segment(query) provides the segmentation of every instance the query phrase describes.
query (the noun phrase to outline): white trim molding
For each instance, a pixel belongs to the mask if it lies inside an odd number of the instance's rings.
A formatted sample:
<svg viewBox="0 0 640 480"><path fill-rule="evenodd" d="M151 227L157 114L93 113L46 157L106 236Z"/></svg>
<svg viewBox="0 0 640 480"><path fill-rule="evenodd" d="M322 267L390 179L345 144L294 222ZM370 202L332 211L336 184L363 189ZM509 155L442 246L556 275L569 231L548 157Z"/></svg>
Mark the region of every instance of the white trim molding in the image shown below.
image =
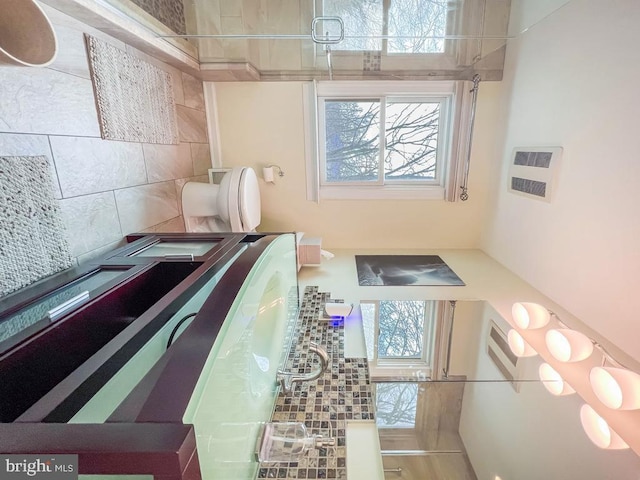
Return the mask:
<svg viewBox="0 0 640 480"><path fill-rule="evenodd" d="M203 85L205 104L205 109L207 121L208 136L211 158L211 166L214 168L218 168L222 167L221 143L220 138L216 91L214 82L204 82Z"/></svg>

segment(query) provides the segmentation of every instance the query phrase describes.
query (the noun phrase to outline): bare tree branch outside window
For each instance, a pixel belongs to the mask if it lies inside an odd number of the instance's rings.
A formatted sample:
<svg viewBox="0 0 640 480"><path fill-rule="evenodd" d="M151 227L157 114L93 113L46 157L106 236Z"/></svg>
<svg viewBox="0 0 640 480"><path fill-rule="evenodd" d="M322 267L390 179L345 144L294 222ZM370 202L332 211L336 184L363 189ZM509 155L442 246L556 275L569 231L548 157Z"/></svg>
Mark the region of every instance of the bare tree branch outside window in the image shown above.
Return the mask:
<svg viewBox="0 0 640 480"><path fill-rule="evenodd" d="M388 34L391 38L389 39L387 49L389 53L439 53L444 52L444 41L443 37L446 33L446 23L449 0L392 0L388 16Z"/></svg>
<svg viewBox="0 0 640 480"><path fill-rule="evenodd" d="M342 18L345 28L345 40L334 46L334 50L361 51L366 51L370 50L377 51L381 50L382 43L379 37L383 31L383 0L323 0L323 15L338 16Z"/></svg>
<svg viewBox="0 0 640 480"><path fill-rule="evenodd" d="M325 105L325 157L326 181L331 182L368 182L377 181L382 173L385 180L400 181L432 180L436 178L437 155L440 112L440 104L433 102L413 102L393 101L386 104L386 119L381 119L380 103L376 100L326 100ZM380 125L384 126L385 149L384 154L384 171L380 173Z"/></svg>
<svg viewBox="0 0 640 480"><path fill-rule="evenodd" d="M378 427L395 428L411 428L415 427L418 392L419 383L376 383L375 393L376 411L376 423Z"/></svg>
<svg viewBox="0 0 640 480"><path fill-rule="evenodd" d="M420 358L423 350L424 340L425 302L421 301L380 301L379 308L379 323L378 358Z"/></svg>
<svg viewBox="0 0 640 480"><path fill-rule="evenodd" d="M323 15L341 17L344 23L345 39L333 47L334 50L355 51L382 51L384 45L381 38L384 34L390 36L385 49L390 53L420 54L444 52L444 41L443 37L446 33L447 16L449 0L391 0L387 5L381 0L323 0Z"/></svg>
<svg viewBox="0 0 640 480"><path fill-rule="evenodd" d="M388 103L386 108L385 179L402 180L429 179L435 178L439 119L440 113L439 104L431 103Z"/></svg>

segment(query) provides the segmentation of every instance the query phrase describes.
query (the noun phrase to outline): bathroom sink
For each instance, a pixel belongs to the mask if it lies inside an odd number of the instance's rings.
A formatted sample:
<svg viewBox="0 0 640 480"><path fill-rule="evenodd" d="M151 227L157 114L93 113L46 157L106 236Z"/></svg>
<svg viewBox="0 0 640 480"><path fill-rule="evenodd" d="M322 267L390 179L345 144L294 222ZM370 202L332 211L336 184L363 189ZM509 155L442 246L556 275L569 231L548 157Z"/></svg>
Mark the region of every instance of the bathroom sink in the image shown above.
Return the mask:
<svg viewBox="0 0 640 480"><path fill-rule="evenodd" d="M194 425L201 471L204 479L255 479L258 465L255 458L255 444L261 425L269 421L279 389L276 380L277 369L282 366L289 348L289 326L294 324L297 317L297 287L295 249L292 236L283 236L274 241L247 277L231 308L200 377L182 421Z"/></svg>
<svg viewBox="0 0 640 480"><path fill-rule="evenodd" d="M255 315L253 319L250 349L251 353L249 384L253 396L261 396L273 391L276 373L282 359L287 314L286 309L286 292L282 272L276 272L269 280L263 293Z"/></svg>

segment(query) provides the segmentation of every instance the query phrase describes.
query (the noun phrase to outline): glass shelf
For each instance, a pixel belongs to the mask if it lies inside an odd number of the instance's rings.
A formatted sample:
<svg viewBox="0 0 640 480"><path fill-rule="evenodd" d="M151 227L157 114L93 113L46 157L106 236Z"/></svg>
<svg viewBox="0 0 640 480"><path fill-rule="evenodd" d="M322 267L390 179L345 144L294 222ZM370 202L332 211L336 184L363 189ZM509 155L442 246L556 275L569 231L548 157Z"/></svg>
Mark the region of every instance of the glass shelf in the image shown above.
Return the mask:
<svg viewBox="0 0 640 480"><path fill-rule="evenodd" d="M129 256L148 257L197 257L205 255L209 251L220 243L216 241L176 241L162 240L134 253Z"/></svg>

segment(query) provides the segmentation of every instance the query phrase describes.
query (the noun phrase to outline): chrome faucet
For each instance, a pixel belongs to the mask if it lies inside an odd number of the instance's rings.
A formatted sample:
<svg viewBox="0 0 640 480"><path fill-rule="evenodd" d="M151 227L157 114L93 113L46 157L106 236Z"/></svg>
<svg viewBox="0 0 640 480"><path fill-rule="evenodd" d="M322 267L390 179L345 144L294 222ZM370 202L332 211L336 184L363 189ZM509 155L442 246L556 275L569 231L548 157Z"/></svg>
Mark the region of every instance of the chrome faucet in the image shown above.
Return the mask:
<svg viewBox="0 0 640 480"><path fill-rule="evenodd" d="M317 371L306 374L301 374L290 372L286 372L282 370L278 370L276 379L280 384L284 393L289 393L292 391L294 383L299 382L307 382L312 381L320 377L327 370L329 363L329 355L325 349L314 342L310 342L309 351L316 354L320 360L320 367Z"/></svg>

